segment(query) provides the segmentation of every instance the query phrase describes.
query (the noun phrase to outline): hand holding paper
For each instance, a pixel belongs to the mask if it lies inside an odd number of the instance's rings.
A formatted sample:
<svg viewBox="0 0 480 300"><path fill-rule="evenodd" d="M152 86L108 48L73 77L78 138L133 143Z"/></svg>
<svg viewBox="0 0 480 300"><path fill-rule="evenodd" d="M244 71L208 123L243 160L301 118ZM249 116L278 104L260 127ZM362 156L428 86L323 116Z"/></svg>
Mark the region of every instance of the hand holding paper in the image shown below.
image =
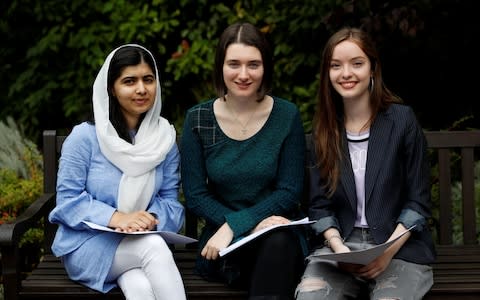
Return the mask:
<svg viewBox="0 0 480 300"><path fill-rule="evenodd" d="M288 223L289 224L283 224L273 225L269 227L257 231L230 245L226 248L220 250L219 255L223 256L243 245L251 241L261 235L269 231L279 227L292 226L297 225L310 224L316 222L314 221L310 221L307 216L306 218Z"/></svg>
<svg viewBox="0 0 480 300"><path fill-rule="evenodd" d="M310 258L314 259L329 260L339 262L359 264L365 265L372 261L377 257L384 253L385 250L401 237L416 226L413 226L403 232L398 236L390 241L365 250L357 250L349 252L341 253L315 253L310 256Z"/></svg>
<svg viewBox="0 0 480 300"><path fill-rule="evenodd" d="M156 233L161 235L164 240L168 243L173 244L185 244L190 243L198 241L197 240L177 233L168 231L143 231L129 232L125 232L117 231L111 228L100 225L90 222L84 221L84 223L93 229L102 231L113 232L120 234L131 234L135 235L150 234L154 234Z"/></svg>

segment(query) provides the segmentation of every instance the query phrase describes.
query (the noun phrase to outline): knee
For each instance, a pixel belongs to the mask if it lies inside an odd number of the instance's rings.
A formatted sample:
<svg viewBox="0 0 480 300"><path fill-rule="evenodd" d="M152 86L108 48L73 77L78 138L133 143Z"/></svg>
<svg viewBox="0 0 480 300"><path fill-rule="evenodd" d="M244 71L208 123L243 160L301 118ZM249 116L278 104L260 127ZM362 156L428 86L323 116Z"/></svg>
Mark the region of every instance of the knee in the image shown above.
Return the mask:
<svg viewBox="0 0 480 300"><path fill-rule="evenodd" d="M145 236L144 244L145 248L146 249L151 252L156 253L160 252L163 253L171 253L171 250L168 245L162 237L158 235L154 234L150 234Z"/></svg>
<svg viewBox="0 0 480 300"><path fill-rule="evenodd" d="M303 300L312 299L321 299L321 297L325 297L329 295L329 294L332 289L331 285L328 282L321 278L315 277L304 277L298 285L295 292L296 299L305 299Z"/></svg>
<svg viewBox="0 0 480 300"><path fill-rule="evenodd" d="M263 248L274 250L269 253L287 253L290 255L299 251L300 247L298 242L298 238L289 230L280 230L273 232L267 236L263 243Z"/></svg>
<svg viewBox="0 0 480 300"><path fill-rule="evenodd" d="M117 282L125 296L126 299L154 299L154 295L152 287L150 282L146 276L142 272L137 269L133 269L122 274L117 280Z"/></svg>
<svg viewBox="0 0 480 300"><path fill-rule="evenodd" d="M148 261L151 259L159 260L170 263L174 261L172 252L164 240L161 236L151 234L145 242L144 244L145 248L145 254L144 258Z"/></svg>

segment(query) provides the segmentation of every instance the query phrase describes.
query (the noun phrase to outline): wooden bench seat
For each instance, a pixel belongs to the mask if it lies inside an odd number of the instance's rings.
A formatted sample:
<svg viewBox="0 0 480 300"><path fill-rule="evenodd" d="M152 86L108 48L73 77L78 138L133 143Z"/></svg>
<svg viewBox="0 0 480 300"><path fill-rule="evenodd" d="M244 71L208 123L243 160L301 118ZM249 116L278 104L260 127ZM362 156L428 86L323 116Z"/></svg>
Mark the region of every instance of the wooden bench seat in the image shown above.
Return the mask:
<svg viewBox="0 0 480 300"><path fill-rule="evenodd" d="M438 257L433 265L434 273L434 285L425 300L448 299L480 299L480 257L479 232L476 226L477 222L474 186L474 163L479 161L480 131L464 131L462 132L426 132L429 148L436 154L439 171L438 179L440 195L438 220L434 223L434 232ZM45 131L43 144L44 164L44 194L36 201L12 224L0 224L1 269L5 300L30 299L125 299L118 287L107 294L96 292L70 280L67 275L60 260L52 255L50 247L57 227L44 220L55 204L55 191L58 156L65 137L56 135L56 131ZM175 245L174 256L183 278L188 299L227 299L234 300L247 298L246 291L237 290L219 283L206 281L194 273L196 250L195 245L180 246ZM44 254L40 262L31 273L24 276L21 271L20 257L18 244L21 237L28 229L39 225L43 220L45 236ZM463 242L454 241L452 220L454 214L451 185L452 175L451 169L452 151L457 151L461 160L462 196L462 210L461 214ZM187 211L186 216L185 235L197 238L198 219Z"/></svg>
<svg viewBox="0 0 480 300"><path fill-rule="evenodd" d="M456 298L465 299L480 299L480 258L479 260L480 251L478 245L465 245L460 248L453 246L443 246L437 245L436 248L438 256L436 261L433 265L434 273L434 287L425 299L452 299Z"/></svg>
<svg viewBox="0 0 480 300"><path fill-rule="evenodd" d="M114 299L125 299L120 289L116 288L105 295L90 289L70 280L60 260L51 254L43 256L42 262L38 266L26 279L22 281L22 289L19 295L21 299ZM246 292L229 288L222 284L203 280L200 276L194 274L195 249L178 249L174 251L177 264L182 271L182 275L188 294L188 299L246 299ZM57 290L62 292L56 294L51 290Z"/></svg>

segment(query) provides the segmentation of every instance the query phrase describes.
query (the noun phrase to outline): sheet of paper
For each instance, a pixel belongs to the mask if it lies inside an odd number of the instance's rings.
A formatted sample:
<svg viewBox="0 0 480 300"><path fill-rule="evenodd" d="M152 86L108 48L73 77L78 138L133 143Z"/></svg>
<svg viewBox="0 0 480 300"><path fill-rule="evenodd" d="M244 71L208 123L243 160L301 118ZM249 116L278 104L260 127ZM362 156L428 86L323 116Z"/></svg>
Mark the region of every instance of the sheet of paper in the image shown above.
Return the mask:
<svg viewBox="0 0 480 300"><path fill-rule="evenodd" d="M330 253L314 255L311 256L313 260L318 259L325 260L329 260L339 262L361 264L366 265L380 255L391 245L402 236L416 226L414 225L400 234L399 236L392 240L368 249L364 250L358 250L345 253Z"/></svg>
<svg viewBox="0 0 480 300"><path fill-rule="evenodd" d="M290 226L299 225L310 224L316 222L314 221L310 221L307 216L306 218L299 220L290 222L289 224L285 224L273 225L267 228L265 228L249 235L236 242L221 250L220 251L218 255L223 256L227 254L241 246L251 241L261 235L267 232L276 228Z"/></svg>
<svg viewBox="0 0 480 300"><path fill-rule="evenodd" d="M134 235L143 234L160 234L165 241L170 244L186 244L194 242L197 242L197 240L177 233L168 231L147 231L129 232L125 232L115 231L114 229L93 223L92 222L84 221L84 223L93 229L103 231L112 232L120 234L130 234Z"/></svg>

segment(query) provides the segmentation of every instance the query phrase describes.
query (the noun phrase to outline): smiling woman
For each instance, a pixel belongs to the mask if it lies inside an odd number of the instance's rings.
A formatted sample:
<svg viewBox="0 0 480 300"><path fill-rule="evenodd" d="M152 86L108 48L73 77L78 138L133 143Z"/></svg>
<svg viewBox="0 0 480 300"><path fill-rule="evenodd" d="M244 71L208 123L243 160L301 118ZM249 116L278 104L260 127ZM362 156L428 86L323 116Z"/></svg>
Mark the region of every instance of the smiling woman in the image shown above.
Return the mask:
<svg viewBox="0 0 480 300"><path fill-rule="evenodd" d="M197 216L206 220L199 241L199 254L197 258L196 271L209 280L223 281L233 286L241 286L248 290L249 299L291 299L303 265L303 257L306 244L302 231L286 227L278 228L225 256L219 257L220 250L252 233L258 232L269 226L287 224L300 217L299 207L303 186L305 142L303 129L298 108L292 102L268 94L271 88L273 71L272 52L263 33L250 23L236 23L226 28L219 40L215 55L214 78L217 94L215 98L197 105L188 110L182 134L182 185L187 205Z"/></svg>
<svg viewBox="0 0 480 300"><path fill-rule="evenodd" d="M433 283L432 263L436 257L431 232L426 224L430 216L429 173L426 138L411 108L400 103L401 99L389 90L383 82L379 55L371 38L362 29L346 27L333 34L327 42L322 57L318 97L311 144L313 150L307 159L309 167L309 217L317 221L312 227L317 241L297 290L297 300L318 299L343 299L348 296L357 296L367 288L372 299L421 299L429 290ZM396 241L380 255L367 264L341 263L334 265L318 259L316 255L348 252L373 247L391 240ZM406 229L414 227L411 231L398 238Z"/></svg>
<svg viewBox="0 0 480 300"><path fill-rule="evenodd" d="M90 222L125 232L157 230L179 232L184 220L184 209L178 200L179 177L179 152L177 147L175 130L166 119L160 117L161 107L160 87L158 81L158 71L152 54L140 45L126 45L116 49L108 55L95 81L93 89L93 104L94 122L85 122L76 126L63 143L58 172L56 206L49 215L49 221L59 225L51 250L57 257L61 257L70 278L98 291L106 293L118 285L127 299L166 299L164 295L176 299L186 299L183 283L169 247L161 235L122 235L112 232L99 232L88 227L84 222Z"/></svg>
<svg viewBox="0 0 480 300"><path fill-rule="evenodd" d="M137 130L140 118L140 117L152 107L155 101L156 89L156 79L150 66L147 63L143 62L135 66L129 66L124 69L120 77L115 80L112 91L112 95L117 98L126 121L129 130Z"/></svg>

